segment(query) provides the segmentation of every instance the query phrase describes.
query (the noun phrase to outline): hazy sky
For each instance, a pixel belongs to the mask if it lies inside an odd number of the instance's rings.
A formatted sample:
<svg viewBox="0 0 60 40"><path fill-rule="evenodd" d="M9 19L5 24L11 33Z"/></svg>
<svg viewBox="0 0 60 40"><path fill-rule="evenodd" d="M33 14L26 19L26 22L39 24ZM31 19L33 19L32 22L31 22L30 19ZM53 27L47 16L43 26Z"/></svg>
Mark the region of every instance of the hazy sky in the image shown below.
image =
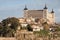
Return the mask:
<svg viewBox="0 0 60 40"><path fill-rule="evenodd" d="M56 22L60 22L60 0L0 0L0 21L8 17L18 17L18 18L23 16L23 10L26 4L29 10L30 9L43 9L45 5L46 2L49 12L50 10L51 12L52 7L54 9L55 13Z"/></svg>

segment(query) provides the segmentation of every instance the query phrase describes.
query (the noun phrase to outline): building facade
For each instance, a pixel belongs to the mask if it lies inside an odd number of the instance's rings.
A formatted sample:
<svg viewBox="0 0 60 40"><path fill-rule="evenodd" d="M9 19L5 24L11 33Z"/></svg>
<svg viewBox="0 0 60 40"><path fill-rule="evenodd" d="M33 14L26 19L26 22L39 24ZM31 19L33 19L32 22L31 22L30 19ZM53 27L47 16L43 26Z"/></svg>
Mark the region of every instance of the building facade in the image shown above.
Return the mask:
<svg viewBox="0 0 60 40"><path fill-rule="evenodd" d="M47 22L49 24L54 24L55 22L55 14L53 10L53 8L51 12L49 12L47 6L45 4L45 7L41 10L28 10L28 9L25 5L24 12L24 17L27 18L31 17L37 19L44 19L46 23Z"/></svg>

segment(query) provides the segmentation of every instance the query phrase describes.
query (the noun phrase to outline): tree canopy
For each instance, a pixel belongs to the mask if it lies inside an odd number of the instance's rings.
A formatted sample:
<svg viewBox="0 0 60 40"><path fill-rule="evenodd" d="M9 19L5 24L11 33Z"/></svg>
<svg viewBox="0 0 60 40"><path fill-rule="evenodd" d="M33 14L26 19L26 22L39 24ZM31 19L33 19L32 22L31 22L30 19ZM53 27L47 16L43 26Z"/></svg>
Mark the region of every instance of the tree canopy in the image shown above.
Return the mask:
<svg viewBox="0 0 60 40"><path fill-rule="evenodd" d="M27 26L27 30L29 31L33 31L33 30L29 24Z"/></svg>
<svg viewBox="0 0 60 40"><path fill-rule="evenodd" d="M14 33L17 29L19 25L20 27L20 24L18 18L12 17L10 18L8 18L1 21L2 25L0 25L0 35L2 35L4 37L10 37L14 36Z"/></svg>

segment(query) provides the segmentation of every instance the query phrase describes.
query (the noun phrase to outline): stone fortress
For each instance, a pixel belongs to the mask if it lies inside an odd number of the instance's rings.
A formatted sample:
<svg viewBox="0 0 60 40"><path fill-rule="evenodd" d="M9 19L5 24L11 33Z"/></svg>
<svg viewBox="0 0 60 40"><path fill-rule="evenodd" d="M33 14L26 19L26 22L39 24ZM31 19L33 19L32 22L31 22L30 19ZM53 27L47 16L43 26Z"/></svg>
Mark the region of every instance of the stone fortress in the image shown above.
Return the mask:
<svg viewBox="0 0 60 40"><path fill-rule="evenodd" d="M41 10L29 10L25 5L24 12L24 17L27 18L31 17L37 19L45 19L45 21L49 24L54 24L55 22L55 14L53 10L53 8L51 12L49 12L47 7L45 3L45 7Z"/></svg>
<svg viewBox="0 0 60 40"><path fill-rule="evenodd" d="M53 10L53 8L51 12L49 12L47 7L45 3L45 7L41 10L28 10L27 6L25 4L24 13L24 17L18 18L20 23L22 26L22 27L26 27L26 25L30 24L33 29L33 31L41 31L39 30L44 28L42 24L42 23L46 22L51 25L53 25L55 22L55 14ZM45 28L48 29L48 28L49 27Z"/></svg>

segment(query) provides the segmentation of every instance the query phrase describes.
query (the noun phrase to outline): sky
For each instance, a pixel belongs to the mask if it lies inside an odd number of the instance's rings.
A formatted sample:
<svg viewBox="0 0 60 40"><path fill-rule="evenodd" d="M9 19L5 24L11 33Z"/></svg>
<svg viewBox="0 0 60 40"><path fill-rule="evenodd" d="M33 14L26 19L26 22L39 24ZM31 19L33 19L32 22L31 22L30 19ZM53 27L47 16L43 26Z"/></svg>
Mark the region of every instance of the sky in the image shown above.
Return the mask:
<svg viewBox="0 0 60 40"><path fill-rule="evenodd" d="M60 0L0 0L0 21L2 21L2 20L7 18L10 17L17 17L18 18L23 17L24 11L23 10L26 4L28 6L26 7L30 10L35 10L33 9L37 10L38 9L39 10L44 8L45 4L47 5L49 11L50 13L53 7L55 14L55 20L56 22L60 22Z"/></svg>

